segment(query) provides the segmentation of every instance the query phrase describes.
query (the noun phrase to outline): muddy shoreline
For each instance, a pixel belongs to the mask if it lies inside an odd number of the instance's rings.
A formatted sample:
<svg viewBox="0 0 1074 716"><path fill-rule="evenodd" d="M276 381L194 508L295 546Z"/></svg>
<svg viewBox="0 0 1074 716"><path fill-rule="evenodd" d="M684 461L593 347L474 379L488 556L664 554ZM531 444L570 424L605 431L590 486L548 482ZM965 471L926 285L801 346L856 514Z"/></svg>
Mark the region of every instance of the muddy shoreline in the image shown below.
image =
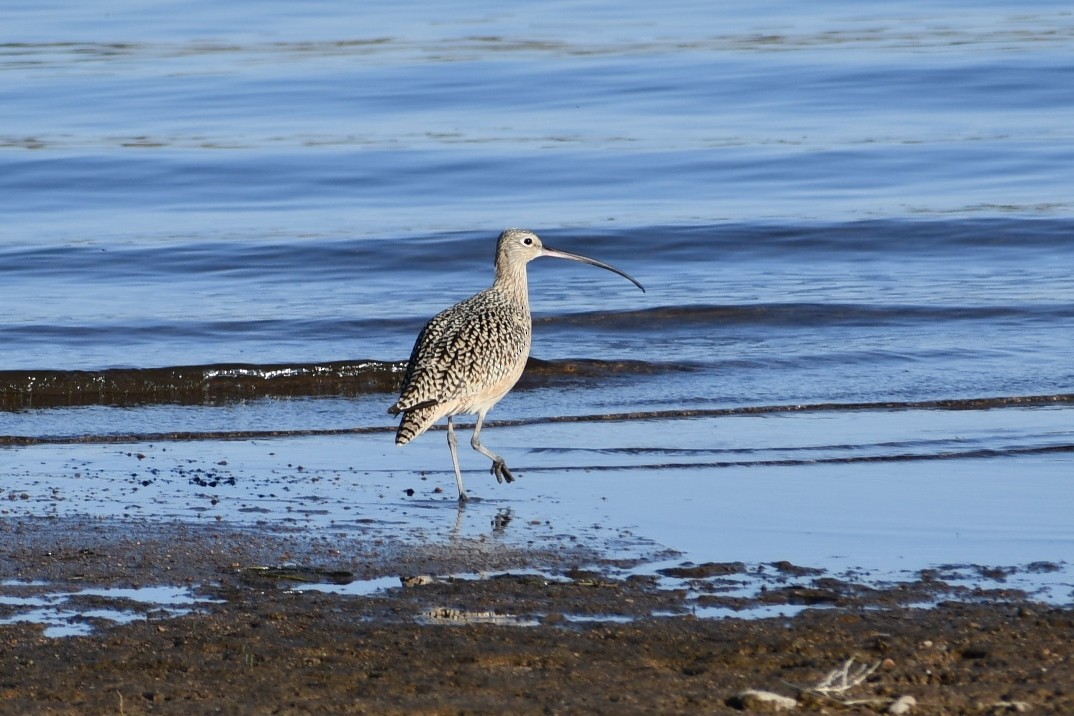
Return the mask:
<svg viewBox="0 0 1074 716"><path fill-rule="evenodd" d="M349 534L329 535L211 525L29 517L4 522L0 616L12 617L19 601L66 593L65 621L75 635L51 636L43 623L0 621L1 713L733 713L771 709L741 694L752 689L782 695L801 713L883 713L902 697L908 713L1074 713L1074 609L1041 603L1003 585L1003 572L978 571L986 586L956 587L941 570L922 573L916 581L884 586L864 584L793 564L685 563L656 575L624 574L623 564L587 550L529 549L482 538L424 547ZM161 585L184 588L191 602L180 611L91 589L135 589ZM837 691L813 689L851 660L849 673L875 668L856 685ZM757 607L787 608L785 615L746 619L704 617L713 606L748 614ZM762 571L750 596L730 588L737 574ZM103 607L124 617L95 617Z"/></svg>

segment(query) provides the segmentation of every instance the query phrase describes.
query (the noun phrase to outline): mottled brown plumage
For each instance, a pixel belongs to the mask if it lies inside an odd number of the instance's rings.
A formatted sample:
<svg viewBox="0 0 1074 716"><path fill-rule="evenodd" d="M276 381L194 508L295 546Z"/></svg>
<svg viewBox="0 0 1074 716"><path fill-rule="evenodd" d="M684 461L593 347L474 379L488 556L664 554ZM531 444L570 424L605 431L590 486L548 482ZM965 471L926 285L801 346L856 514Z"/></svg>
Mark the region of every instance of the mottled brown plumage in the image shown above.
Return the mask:
<svg viewBox="0 0 1074 716"><path fill-rule="evenodd" d="M532 340L526 266L530 261L543 255L585 262L619 273L645 291L640 283L620 270L595 260L545 247L537 235L527 230L509 229L500 235L497 245L494 282L491 287L441 312L428 322L417 338L410 359L399 399L388 411L392 414L403 413L395 443L402 445L417 437L443 417L448 417L448 439L461 502L467 499L458 460L452 417L461 414L477 414L477 420L471 442L472 447L493 460L491 472L502 482L515 479L503 460L480 443L480 430L486 414L517 382L526 364Z"/></svg>

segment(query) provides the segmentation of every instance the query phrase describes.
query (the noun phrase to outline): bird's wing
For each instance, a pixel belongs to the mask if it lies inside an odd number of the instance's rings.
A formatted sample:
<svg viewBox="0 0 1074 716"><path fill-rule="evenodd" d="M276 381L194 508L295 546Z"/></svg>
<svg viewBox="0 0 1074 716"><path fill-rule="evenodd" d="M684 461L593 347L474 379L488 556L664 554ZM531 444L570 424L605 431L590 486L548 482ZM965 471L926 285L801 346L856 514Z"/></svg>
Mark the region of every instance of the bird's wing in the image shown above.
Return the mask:
<svg viewBox="0 0 1074 716"><path fill-rule="evenodd" d="M415 341L407 367L398 401L389 409L389 413L396 414L424 406L430 406L439 401L435 383L435 374L436 356L439 351L437 347L445 341L445 336L450 334L453 321L449 309L434 317L425 325Z"/></svg>
<svg viewBox="0 0 1074 716"><path fill-rule="evenodd" d="M413 350L399 399L393 408L397 413L464 398L500 381L512 371L520 360L525 360L529 345L528 316L522 312L509 310L483 293L452 307L434 317L420 333Z"/></svg>

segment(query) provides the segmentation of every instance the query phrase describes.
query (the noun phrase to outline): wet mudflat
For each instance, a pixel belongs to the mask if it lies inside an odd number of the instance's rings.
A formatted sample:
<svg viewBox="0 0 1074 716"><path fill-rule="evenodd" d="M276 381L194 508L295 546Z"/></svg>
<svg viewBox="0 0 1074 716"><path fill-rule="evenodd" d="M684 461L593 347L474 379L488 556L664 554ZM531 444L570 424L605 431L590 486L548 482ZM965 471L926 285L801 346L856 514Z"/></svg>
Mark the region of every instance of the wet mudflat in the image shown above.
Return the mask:
<svg viewBox="0 0 1074 716"><path fill-rule="evenodd" d="M520 480L505 487L472 470L473 501L458 510L447 470L420 471L408 466L442 466L442 440L419 441L403 456L379 433L280 438L161 440L120 444L71 441L12 447L7 453L0 519L0 713L727 713L767 709L742 693L752 689L777 694L803 713L880 713L912 696L911 713L1074 713L1074 617L1071 588L1068 457L1051 446L1069 444L1063 408L969 412L828 411L777 418L721 418L719 436L729 449L713 448L706 417L674 424L678 451L659 449L660 432L643 422L569 424L574 443L601 447L594 452L539 447L564 444L559 423L496 428L500 445L520 459ZM957 429L960 450L1016 421L1024 450L1009 456L911 459L934 442L945 451ZM828 436L835 428L847 441L870 446L872 431L900 441L894 460L848 460ZM810 450L746 451L735 447L759 436Z"/></svg>
<svg viewBox="0 0 1074 716"><path fill-rule="evenodd" d="M4 524L2 615L9 617L17 600L66 593L68 616L53 623L4 621L0 629L0 713L727 713L765 709L740 695L751 688L789 697L803 713L882 713L901 697L914 697L910 713L1071 713L1074 709L1074 610L1031 601L982 568L978 587L959 587L942 571L924 571L913 581L879 587L792 564L686 563L649 576L587 550L524 550L488 537L425 548L345 536L335 543L292 532L171 523L117 524L98 519L12 519ZM705 613L745 574L760 587L724 601L745 615L774 604L788 609L778 617L708 618ZM125 596L159 583L187 589L184 605L164 605ZM830 674L872 669L859 683ZM89 587L118 590L91 598ZM95 609L112 609L108 618L94 618Z"/></svg>

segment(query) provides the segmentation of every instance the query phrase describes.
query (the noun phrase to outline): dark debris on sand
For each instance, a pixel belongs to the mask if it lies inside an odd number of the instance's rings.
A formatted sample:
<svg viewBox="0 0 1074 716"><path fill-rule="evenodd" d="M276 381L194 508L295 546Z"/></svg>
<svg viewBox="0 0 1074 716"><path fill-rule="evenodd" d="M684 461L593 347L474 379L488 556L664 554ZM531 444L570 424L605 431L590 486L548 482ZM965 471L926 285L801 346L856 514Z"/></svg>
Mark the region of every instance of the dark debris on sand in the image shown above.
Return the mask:
<svg viewBox="0 0 1074 716"><path fill-rule="evenodd" d="M753 619L696 617L697 589L663 587L660 579L643 576L622 577L596 559L541 557L528 564L517 553L485 557L490 573L453 578L473 552L465 548L458 564L446 552L433 555L381 546L390 555L305 548L297 538L186 527L135 538L99 530L61 540L50 550L30 527L7 524L1 565L5 580L62 584L187 584L207 601L189 614L165 618L150 611L125 625L102 621L88 635L54 638L36 623L0 624L0 713L105 714L517 713L681 714L758 712L775 707L743 696L750 689L790 699L796 713L886 713L898 699L912 714L1074 714L1074 610L1033 603L1015 592L954 593L937 573L912 585L867 589L785 563L769 565L783 603L803 605L816 595L793 595L793 590L815 589L825 597L796 615ZM358 596L294 589L303 582L346 583L365 569L364 577L398 574L398 586ZM718 582L738 573L736 563L684 566L683 579ZM869 673L845 688L819 688L851 660ZM927 609L913 604L928 594L938 603Z"/></svg>

